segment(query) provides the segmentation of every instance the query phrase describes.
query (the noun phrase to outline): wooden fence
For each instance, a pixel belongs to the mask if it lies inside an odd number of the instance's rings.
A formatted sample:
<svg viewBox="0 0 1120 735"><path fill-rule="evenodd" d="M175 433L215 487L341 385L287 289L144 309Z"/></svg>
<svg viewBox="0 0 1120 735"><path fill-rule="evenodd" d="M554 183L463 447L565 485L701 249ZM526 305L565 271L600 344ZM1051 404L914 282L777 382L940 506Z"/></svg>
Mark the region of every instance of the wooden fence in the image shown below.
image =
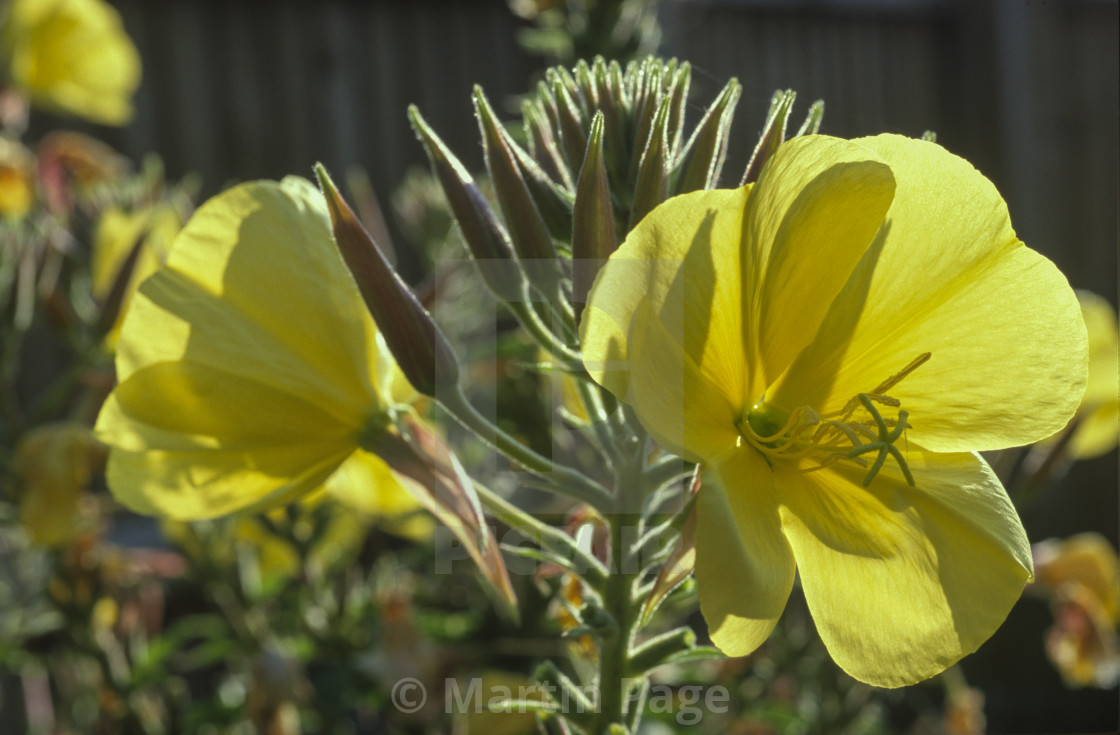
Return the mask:
<svg viewBox="0 0 1120 735"><path fill-rule="evenodd" d="M661 53L692 61L696 104L709 100L730 76L743 83L727 179L740 171L774 88L797 89L801 112L813 98L826 100L825 132L847 136L887 131L916 135L933 128L943 144L974 162L1006 194L1020 237L1056 260L1075 285L1116 297L1118 110L1117 2L1109 0L666 0L660 7L664 35ZM502 0L318 0L113 0L141 51L145 75L134 122L128 128L96 132L133 157L153 150L162 156L171 175L199 171L210 193L233 179L310 174L312 162L322 161L337 172L354 163L367 168L383 200L409 168L426 162L408 126L404 108L413 102L469 165L480 166L481 154L469 98L471 85L480 82L498 104L528 89L545 62L525 54L514 40L519 23Z"/></svg>

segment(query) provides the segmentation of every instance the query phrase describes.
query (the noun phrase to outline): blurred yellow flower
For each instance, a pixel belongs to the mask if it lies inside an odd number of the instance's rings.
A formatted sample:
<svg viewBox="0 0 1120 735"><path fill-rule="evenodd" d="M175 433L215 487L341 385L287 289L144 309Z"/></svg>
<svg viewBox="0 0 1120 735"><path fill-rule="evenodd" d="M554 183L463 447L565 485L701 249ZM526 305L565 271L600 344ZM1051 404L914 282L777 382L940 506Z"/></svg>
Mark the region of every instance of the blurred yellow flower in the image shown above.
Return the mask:
<svg viewBox="0 0 1120 735"><path fill-rule="evenodd" d="M215 517L242 510L265 510L306 496L319 489L362 498L367 505L393 511L417 507L382 459L358 447L363 435L384 429L395 411L407 411L415 395L388 353L354 283L334 247L324 198L308 181L292 177L280 182L252 182L235 187L204 204L176 237L166 264L141 284L124 319L116 359L119 384L107 400L95 425L98 436L111 447L107 470L108 485L123 503L141 512L182 520Z"/></svg>
<svg viewBox="0 0 1120 735"><path fill-rule="evenodd" d="M1117 642L1116 630L1120 617L1120 563L1111 544L1100 533L1081 533L1065 540L1049 539L1033 546L1037 586L1050 596L1056 624L1047 632L1046 653L1067 682L1074 686L1112 687L1120 680L1120 647Z"/></svg>
<svg viewBox="0 0 1120 735"><path fill-rule="evenodd" d="M15 220L23 217L30 209L35 200L35 160L31 152L18 142L0 138L0 219Z"/></svg>
<svg viewBox="0 0 1120 735"><path fill-rule="evenodd" d="M132 117L131 99L140 81L141 64L137 50L123 28L119 14L113 7L101 0L12 0L6 11L0 31L0 52L11 82L30 97L32 103L48 111L75 115L103 125L124 125Z"/></svg>
<svg viewBox="0 0 1120 735"><path fill-rule="evenodd" d="M164 201L129 213L116 206L111 206L102 212L95 227L91 249L91 289L94 297L102 301L108 296L124 262L136 244L143 243L124 294L117 320L104 339L111 350L118 340L120 327L129 302L138 285L155 271L166 258L174 238L182 226L181 218L176 208L170 202Z"/></svg>
<svg viewBox="0 0 1120 735"><path fill-rule="evenodd" d="M89 428L77 423L64 422L39 426L26 434L17 445L15 456L15 472L22 485L20 520L30 532L34 542L46 546L58 546L70 540L81 528L80 502L92 475L104 462L106 449L95 441Z"/></svg>
<svg viewBox="0 0 1120 735"><path fill-rule="evenodd" d="M1057 430L1071 418L1086 384L1086 335L1074 294L1053 264L1017 240L1000 194L972 166L932 143L885 135L850 142L816 135L795 138L778 149L754 186L690 193L665 202L643 219L599 274L581 325L585 365L596 380L632 405L643 425L661 445L703 465L696 531L696 576L701 607L714 642L729 655L749 654L766 639L782 612L797 574L819 632L836 662L856 679L882 686L903 686L931 676L974 650L1001 624L1032 574L1026 535L1003 487L977 451L1030 443Z"/></svg>
<svg viewBox="0 0 1120 735"><path fill-rule="evenodd" d="M1118 362L1119 342L1117 313L1107 299L1091 292L1079 291L1078 296L1088 332L1089 348L1089 363L1088 384L1076 417L1076 426L1069 447L1069 456L1074 459L1087 459L1104 454L1117 446L1120 429L1120 366Z"/></svg>

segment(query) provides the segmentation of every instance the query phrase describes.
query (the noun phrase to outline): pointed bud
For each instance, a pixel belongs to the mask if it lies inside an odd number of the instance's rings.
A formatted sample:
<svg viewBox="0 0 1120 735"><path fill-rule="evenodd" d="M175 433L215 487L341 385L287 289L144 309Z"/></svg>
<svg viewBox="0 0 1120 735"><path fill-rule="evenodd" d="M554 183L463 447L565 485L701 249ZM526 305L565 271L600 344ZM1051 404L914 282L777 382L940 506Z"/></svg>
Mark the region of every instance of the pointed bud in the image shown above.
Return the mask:
<svg viewBox="0 0 1120 735"><path fill-rule="evenodd" d="M617 243L610 191L603 153L604 117L603 112L597 112L592 121L587 151L579 177L573 214L572 253L573 264L572 281L572 300L578 320L591 287L597 274L603 263L617 248Z"/></svg>
<svg viewBox="0 0 1120 735"><path fill-rule="evenodd" d="M805 120L796 134L797 136L806 135L813 135L818 133L820 128L823 116L825 105L824 100L816 100L810 107Z"/></svg>
<svg viewBox="0 0 1120 735"><path fill-rule="evenodd" d="M552 129L547 116L542 106L527 100L522 104L522 113L526 134L531 146L530 150L532 155L539 163L547 175L567 188L574 188L570 171L556 142L556 134Z"/></svg>
<svg viewBox="0 0 1120 735"><path fill-rule="evenodd" d="M582 58L577 62L575 78L581 94L587 104L589 113L599 108L599 99L598 92L594 83L592 71L591 67ZM602 57L597 57L599 61Z"/></svg>
<svg viewBox="0 0 1120 735"><path fill-rule="evenodd" d="M631 107L631 117L633 124L633 147L635 152L631 159L631 169L629 173L629 179L634 181L644 148L647 147L654 118L659 109L663 95L661 88L661 61L651 58L646 58L632 76L633 93Z"/></svg>
<svg viewBox="0 0 1120 735"><path fill-rule="evenodd" d="M532 200L536 205L550 235L553 239L566 241L570 235L571 211L574 197L570 183L567 188L553 180L533 157L507 135L506 141L513 154Z"/></svg>
<svg viewBox="0 0 1120 735"><path fill-rule="evenodd" d="M519 297L521 277L512 245L506 232L467 170L425 122L415 106L410 106L408 112L414 130L425 148L471 257L488 288L499 300L510 301Z"/></svg>
<svg viewBox="0 0 1120 735"><path fill-rule="evenodd" d="M736 79L731 79L724 88L719 96L708 109L685 147L678 164L678 178L674 187L676 194L716 187L725 158L734 111L741 92L741 86Z"/></svg>
<svg viewBox="0 0 1120 735"><path fill-rule="evenodd" d="M483 140L486 163L509 232L515 249L522 262L530 282L549 298L556 293L559 285L560 272L553 243L546 224L521 173L512 143L496 117L481 88L476 86L474 90L474 102Z"/></svg>
<svg viewBox="0 0 1120 735"><path fill-rule="evenodd" d="M451 347L437 325L412 292L390 265L340 194L323 166L317 163L315 171L328 206L336 244L359 289L368 309L399 367L415 389L422 394L435 398L438 385L458 387L459 367Z"/></svg>
<svg viewBox="0 0 1120 735"><path fill-rule="evenodd" d="M639 165L629 223L629 228L633 229L642 218L668 197L667 129L672 99L666 96L662 98L662 102L652 126L649 139Z"/></svg>
<svg viewBox="0 0 1120 735"><path fill-rule="evenodd" d="M796 94L793 90L779 91L774 95L763 131L742 178L740 186L757 181L763 167L767 161L784 141L788 119Z"/></svg>
<svg viewBox="0 0 1120 735"><path fill-rule="evenodd" d="M569 164L574 168L582 161L587 143L586 136L583 129L582 116L577 102L563 83L558 80L553 84L553 95L557 101L562 141Z"/></svg>
<svg viewBox="0 0 1120 735"><path fill-rule="evenodd" d="M608 66L601 57L597 57L593 71L593 80L596 87L598 106L604 117L604 152L612 186L619 194L628 189L628 182L622 178L629 168L629 147L626 143L623 114L626 104L623 89L621 66L614 60Z"/></svg>
<svg viewBox="0 0 1120 735"><path fill-rule="evenodd" d="M671 158L675 158L680 148L685 112L685 103L689 92L691 66L686 62L681 64L673 75L666 95L672 99L667 130L668 153Z"/></svg>

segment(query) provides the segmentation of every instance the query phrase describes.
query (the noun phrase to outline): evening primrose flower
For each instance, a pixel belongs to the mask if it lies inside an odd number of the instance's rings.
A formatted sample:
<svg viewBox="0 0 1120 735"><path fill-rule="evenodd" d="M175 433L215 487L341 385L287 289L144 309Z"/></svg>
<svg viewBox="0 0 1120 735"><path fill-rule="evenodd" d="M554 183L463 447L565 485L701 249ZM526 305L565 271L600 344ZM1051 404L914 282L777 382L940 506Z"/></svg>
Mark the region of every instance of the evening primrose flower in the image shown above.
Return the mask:
<svg viewBox="0 0 1120 735"><path fill-rule="evenodd" d="M81 504L93 473L101 468L105 460L105 448L95 441L88 427L74 421L39 425L23 436L16 447L14 469L22 487L20 518L35 543L45 546L60 546L71 540L83 527Z"/></svg>
<svg viewBox="0 0 1120 735"><path fill-rule="evenodd" d="M1049 539L1035 544L1033 549L1037 578L1036 587L1050 598L1056 623L1046 632L1046 653L1069 685L1111 687L1120 679L1120 652L1116 632L1120 617L1120 562L1110 542L1098 533L1086 532L1063 540Z"/></svg>
<svg viewBox="0 0 1120 735"><path fill-rule="evenodd" d="M1104 454L1117 446L1120 421L1120 368L1118 364L1118 327L1116 311L1107 299L1091 292L1079 291L1077 293L1088 332L1089 350L1089 365L1088 384L1077 413L1077 421L1069 446L1069 456L1073 459L1087 459Z"/></svg>
<svg viewBox="0 0 1120 735"><path fill-rule="evenodd" d="M646 430L663 446L703 466L696 532L696 576L701 607L714 642L728 655L744 655L759 647L776 624L798 574L818 631L837 663L856 679L882 686L902 686L933 675L977 648L1001 624L1032 574L1030 546L1006 491L977 452L1028 443L1059 430L1074 413L1086 382L1086 335L1075 296L1053 264L1015 238L1004 203L992 185L969 164L932 143L884 135L851 142L817 135L794 138L777 151L753 186L689 193L661 204L636 227L597 277L581 327L584 362L594 378L632 406Z"/></svg>
<svg viewBox="0 0 1120 735"><path fill-rule="evenodd" d="M0 32L0 52L13 85L29 96L33 104L53 112L74 115L105 125L124 125L132 116L131 99L140 81L141 65L138 52L122 26L120 16L113 7L101 0L13 0L7 9Z"/></svg>
<svg viewBox="0 0 1120 735"><path fill-rule="evenodd" d="M114 205L104 210L97 221L91 246L91 291L93 296L102 302L109 298L113 286L134 247L141 242L139 252L120 303L118 317L105 337L105 344L111 349L117 341L122 320L129 302L139 283L152 274L166 258L172 242L182 225L181 217L173 204L164 201L129 213Z"/></svg>
<svg viewBox="0 0 1120 735"><path fill-rule="evenodd" d="M284 504L325 487L328 492L360 492L380 498L408 498L384 460L360 448L361 439L389 426L394 412L407 412L415 395L388 353L354 283L333 245L329 219L322 196L308 181L292 177L280 182L252 182L233 188L203 205L176 238L166 264L140 286L124 319L116 360L119 384L104 404L95 429L100 439L111 446L107 469L108 484L119 500L137 511L180 520L215 517L242 510L258 510Z"/></svg>

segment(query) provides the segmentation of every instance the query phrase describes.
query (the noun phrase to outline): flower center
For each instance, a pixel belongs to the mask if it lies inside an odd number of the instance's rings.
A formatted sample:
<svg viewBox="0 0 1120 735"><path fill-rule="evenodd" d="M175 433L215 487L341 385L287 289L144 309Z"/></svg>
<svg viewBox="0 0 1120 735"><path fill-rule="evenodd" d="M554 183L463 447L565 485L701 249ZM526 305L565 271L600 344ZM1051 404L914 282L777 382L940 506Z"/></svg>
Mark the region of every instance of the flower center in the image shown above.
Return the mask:
<svg viewBox="0 0 1120 735"><path fill-rule="evenodd" d="M908 412L901 409L899 400L888 395L888 391L928 360L932 353L924 353L869 392L856 394L840 411L821 415L810 406L801 406L790 412L763 400L755 404L736 424L740 434L753 447L764 454L768 461L810 458L817 462L803 471L816 471L843 459L868 469L862 483L867 488L890 456L896 461L909 485L914 486L914 480L904 454L896 445L910 426L907 422ZM881 415L876 404L899 409L896 419L887 418ZM870 463L865 455L876 454Z"/></svg>

